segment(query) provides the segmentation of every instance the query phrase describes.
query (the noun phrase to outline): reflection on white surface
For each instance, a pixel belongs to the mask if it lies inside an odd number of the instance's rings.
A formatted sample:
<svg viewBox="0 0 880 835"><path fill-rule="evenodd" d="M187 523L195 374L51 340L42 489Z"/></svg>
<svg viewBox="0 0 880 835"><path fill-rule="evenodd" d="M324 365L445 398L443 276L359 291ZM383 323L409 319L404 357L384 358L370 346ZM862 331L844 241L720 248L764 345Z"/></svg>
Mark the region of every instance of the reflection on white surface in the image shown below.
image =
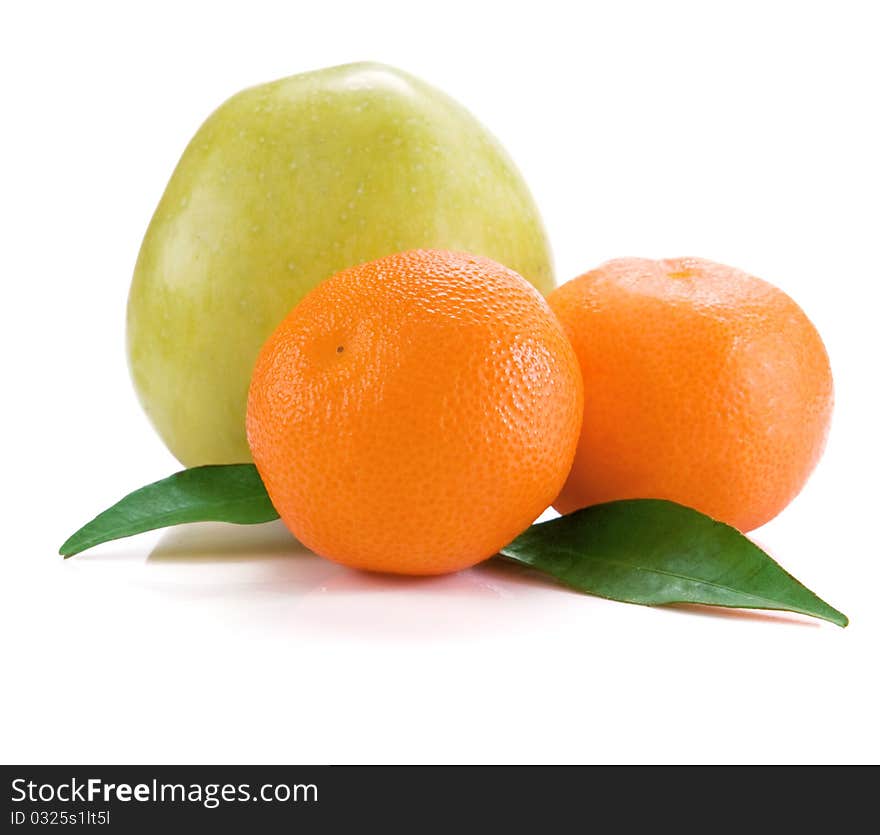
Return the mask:
<svg viewBox="0 0 880 835"><path fill-rule="evenodd" d="M161 538L149 555L149 561L158 563L175 562L198 562L206 560L252 561L275 555L290 556L296 554L310 553L292 535L280 521L254 525L237 525L221 523L201 523L185 525L166 529Z"/></svg>
<svg viewBox="0 0 880 835"><path fill-rule="evenodd" d="M220 523L198 523L171 528L165 531L148 556L145 581L151 585L186 596L201 598L223 596L227 601L237 599L245 606L250 598L258 599L262 595L282 595L301 594L312 588L334 566L316 556L295 539L280 521L257 525L235 525Z"/></svg>
<svg viewBox="0 0 880 835"><path fill-rule="evenodd" d="M438 577L405 577L352 570L317 556L296 540L280 522L251 526L237 526L218 523L192 524L166 530L150 553L138 582L162 594L187 598L206 606L221 606L223 619L240 620L250 628L310 630L368 638L378 635L420 639L510 629L523 619L523 606L545 593L566 594L515 570L484 567Z"/></svg>
<svg viewBox="0 0 880 835"><path fill-rule="evenodd" d="M188 600L200 607L199 618L239 622L244 629L268 630L275 635L291 632L332 637L411 639L475 637L532 628L539 621L558 619L564 623L567 606L577 606L579 618L620 605L572 592L523 569L495 560L464 572L436 577L410 577L364 572L341 566L315 555L293 537L280 521L254 526L200 523L165 530L136 575L136 583L166 597ZM762 613L694 606L666 607L665 617L711 618L817 626L812 620L785 613Z"/></svg>
<svg viewBox="0 0 880 835"><path fill-rule="evenodd" d="M146 562L143 557L145 542L138 538L107 544L66 566L92 587L104 586L108 595L116 596L120 578L150 594L149 611L160 617L172 606L181 607L205 629L215 628L222 622L243 633L257 632L261 638L370 641L376 639L386 643L448 639L459 642L483 638L524 636L538 628L560 636L575 624L592 624L583 634L586 641L593 640L593 625L617 619L655 623L692 622L694 630L711 621L762 624L766 627L820 627L816 621L793 614L722 609L696 606L672 606L652 610L578 594L523 568L496 559L457 574L434 577L410 577L362 572L338 565L311 553L278 521L261 525L241 526L218 523L199 523L175 527L156 534Z"/></svg>

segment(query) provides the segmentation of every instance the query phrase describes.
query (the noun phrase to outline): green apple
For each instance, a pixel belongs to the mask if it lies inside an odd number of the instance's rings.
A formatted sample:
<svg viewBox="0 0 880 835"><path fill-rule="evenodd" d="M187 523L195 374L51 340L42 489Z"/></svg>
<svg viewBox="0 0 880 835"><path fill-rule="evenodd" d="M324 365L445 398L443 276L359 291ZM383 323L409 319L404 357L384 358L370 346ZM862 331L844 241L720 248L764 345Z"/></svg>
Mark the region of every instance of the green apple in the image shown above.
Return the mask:
<svg viewBox="0 0 880 835"><path fill-rule="evenodd" d="M359 63L302 74L242 91L225 102L207 119L186 148L153 216L139 254L128 301L127 326L129 360L134 383L147 414L172 453L186 466L251 460L245 434L246 394L259 348L287 312L316 284L343 268L411 248L446 248L489 256L519 272L545 294L554 287L551 256L539 214L521 176L498 142L461 105L418 79L383 64Z"/></svg>

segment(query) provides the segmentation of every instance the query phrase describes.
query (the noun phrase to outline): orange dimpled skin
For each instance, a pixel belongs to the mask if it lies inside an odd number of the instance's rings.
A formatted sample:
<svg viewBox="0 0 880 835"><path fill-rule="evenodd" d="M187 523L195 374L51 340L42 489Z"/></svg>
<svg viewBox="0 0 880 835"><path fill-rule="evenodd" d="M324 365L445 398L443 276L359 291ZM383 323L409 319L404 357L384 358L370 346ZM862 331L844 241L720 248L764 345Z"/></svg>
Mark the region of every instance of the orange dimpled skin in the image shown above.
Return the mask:
<svg viewBox="0 0 880 835"><path fill-rule="evenodd" d="M604 501L637 497L670 499L695 508L744 531L754 529L777 515L800 491L823 451L832 409L832 378L825 347L813 325L791 297L766 282L729 267L696 258L657 261L629 258L612 261L556 289L547 299L570 337L582 370L587 401L580 440L571 474L555 505L563 513Z"/></svg>
<svg viewBox="0 0 880 835"><path fill-rule="evenodd" d="M326 280L301 301L268 339L257 360L249 393L246 431L255 462L276 509L295 536L314 551L337 562L363 569L410 574L438 574L462 569L490 557L519 534L557 497L573 460L583 409L581 379L576 358L562 328L539 293L516 273L488 259L467 254L435 251L410 251L351 268Z"/></svg>

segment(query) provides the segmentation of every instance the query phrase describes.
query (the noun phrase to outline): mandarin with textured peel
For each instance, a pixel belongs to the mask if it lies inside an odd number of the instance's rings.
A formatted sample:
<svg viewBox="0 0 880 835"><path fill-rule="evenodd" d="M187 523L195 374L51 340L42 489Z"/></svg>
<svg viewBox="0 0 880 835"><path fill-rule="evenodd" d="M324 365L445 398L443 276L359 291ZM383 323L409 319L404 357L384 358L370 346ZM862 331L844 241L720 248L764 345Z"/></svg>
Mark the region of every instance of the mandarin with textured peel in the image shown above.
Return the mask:
<svg viewBox="0 0 880 835"><path fill-rule="evenodd" d="M293 534L314 551L337 562L363 569L410 574L438 574L463 569L491 556L525 529L557 497L573 460L582 414L582 385L576 357L560 325L540 293L516 273L487 258L453 252L416 250L397 254L342 271L312 290L276 329L261 350L251 381L247 413L247 434L253 458L276 509Z"/></svg>
<svg viewBox="0 0 880 835"><path fill-rule="evenodd" d="M625 257L608 263L561 286L547 300L568 333L580 363L588 403L574 465L555 507L565 513L593 504L625 498L664 498L687 505L747 532L775 517L799 492L821 456L829 426L833 397L829 360L818 332L798 305L780 289L738 270L695 257L660 261Z"/></svg>

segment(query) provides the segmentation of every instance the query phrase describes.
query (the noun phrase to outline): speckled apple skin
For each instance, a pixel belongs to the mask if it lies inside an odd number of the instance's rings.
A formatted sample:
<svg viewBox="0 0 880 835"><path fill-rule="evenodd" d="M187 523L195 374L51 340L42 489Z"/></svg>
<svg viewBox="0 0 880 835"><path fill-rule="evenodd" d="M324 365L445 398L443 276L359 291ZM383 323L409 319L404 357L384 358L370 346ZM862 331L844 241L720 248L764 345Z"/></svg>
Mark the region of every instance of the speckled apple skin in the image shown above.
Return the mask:
<svg viewBox="0 0 880 835"><path fill-rule="evenodd" d="M242 91L221 105L204 123L185 150L153 216L140 251L129 296L127 316L128 355L134 384L147 414L171 452L186 466L251 461L245 434L246 397L253 365L263 342L292 307L319 282L346 267L415 247L453 249L488 256L515 270L546 294L554 287L551 254L539 214L524 181L498 142L458 103L418 79L388 66L360 63L306 73Z"/></svg>

